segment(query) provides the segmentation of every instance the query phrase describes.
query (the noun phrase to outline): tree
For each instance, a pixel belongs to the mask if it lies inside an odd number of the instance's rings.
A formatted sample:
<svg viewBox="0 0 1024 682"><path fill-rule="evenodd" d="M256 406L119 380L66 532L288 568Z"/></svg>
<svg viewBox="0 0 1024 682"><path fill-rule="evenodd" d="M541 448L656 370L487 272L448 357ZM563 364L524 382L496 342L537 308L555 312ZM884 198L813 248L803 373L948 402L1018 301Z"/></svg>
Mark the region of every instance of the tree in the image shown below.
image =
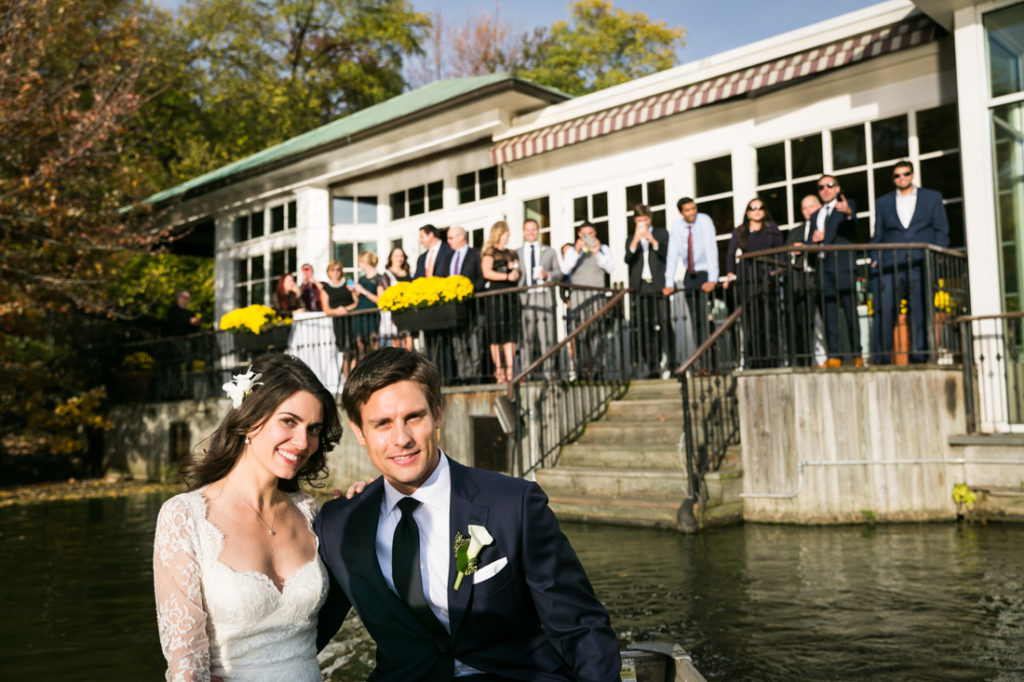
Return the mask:
<svg viewBox="0 0 1024 682"><path fill-rule="evenodd" d="M559 21L547 29L538 29L523 38L522 64L516 74L536 83L549 86L572 95L585 94L673 67L678 61L676 51L684 45L685 29L668 27L664 21L653 22L642 12L628 12L614 8L610 0L578 0L571 7L571 22Z"/></svg>
<svg viewBox="0 0 1024 682"><path fill-rule="evenodd" d="M107 311L106 289L112 256L128 250L149 248L160 237L145 213L123 210L153 190L142 181L140 156L125 133L145 99L142 84L153 61L139 30L144 17L135 0L6 0L0 7L0 187L0 386L0 465L8 454L45 452L74 457L84 451L87 430L107 426L99 411L103 392L89 376L90 354L79 352L88 336L74 310Z"/></svg>
<svg viewBox="0 0 1024 682"><path fill-rule="evenodd" d="M522 42L513 25L505 21L501 14L501 6L496 4L493 12L481 11L468 15L462 23L453 22L440 12L432 13L432 27L427 37L425 54L412 62L408 70L410 83L415 88L439 79L468 77L499 72L515 72L521 58Z"/></svg>
<svg viewBox="0 0 1024 682"><path fill-rule="evenodd" d="M171 123L173 138L168 146L176 151L168 162L173 182L198 175L401 93L406 85L401 72L406 55L419 53L430 18L414 11L407 0L195 0L183 7L179 20L160 37L174 65L161 74L167 86L157 100L169 102L176 117ZM143 113L149 119L158 123L168 110L157 105Z"/></svg>

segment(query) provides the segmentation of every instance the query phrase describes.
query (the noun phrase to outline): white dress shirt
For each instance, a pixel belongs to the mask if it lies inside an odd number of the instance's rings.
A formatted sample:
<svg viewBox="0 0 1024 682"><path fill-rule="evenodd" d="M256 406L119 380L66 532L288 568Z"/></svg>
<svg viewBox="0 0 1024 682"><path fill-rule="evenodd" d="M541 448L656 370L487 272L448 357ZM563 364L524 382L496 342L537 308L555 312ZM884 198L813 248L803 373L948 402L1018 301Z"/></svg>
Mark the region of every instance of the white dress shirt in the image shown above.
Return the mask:
<svg viewBox="0 0 1024 682"><path fill-rule="evenodd" d="M917 200L917 188L912 185L912 191L905 194L897 190L895 198L896 209L900 223L904 229L908 228L915 212Z"/></svg>
<svg viewBox="0 0 1024 682"><path fill-rule="evenodd" d="M828 216L835 210L835 206L837 202L837 198L823 205L821 209L819 209L816 219L816 230L823 232L825 231L825 224Z"/></svg>
<svg viewBox="0 0 1024 682"><path fill-rule="evenodd" d="M717 282L719 277L718 251L715 228L709 215L702 213L698 213L692 226L694 251L694 272L707 272L708 282ZM688 253L688 238L690 229L684 219L680 218L673 223L669 231L668 254L665 275L665 287L675 286L675 276L681 260L681 270L685 274L687 269Z"/></svg>
<svg viewBox="0 0 1024 682"><path fill-rule="evenodd" d="M453 251L449 266L449 275L456 275L460 274L459 270L463 267L469 248L469 244L467 244L457 250Z"/></svg>
<svg viewBox="0 0 1024 682"><path fill-rule="evenodd" d="M448 607L448 575L453 538L449 537L451 490L450 469L445 454L440 451L440 461L431 476L410 496L422 503L412 513L419 529L420 541L420 567L424 596L431 610L445 628L450 632L450 621ZM385 580L389 588L397 595L392 572L392 548L394 533L402 515L396 504L407 496L396 490L386 479L376 535L376 555ZM455 677L481 672L455 660Z"/></svg>
<svg viewBox="0 0 1024 682"><path fill-rule="evenodd" d="M524 259L521 264L526 280L526 286L531 286L536 283L540 283L544 281L539 278L534 278L534 273L530 266L531 261L534 269L541 268L541 257L540 246L538 242L533 242L524 242ZM532 262L531 259L531 251L532 253Z"/></svg>
<svg viewBox="0 0 1024 682"><path fill-rule="evenodd" d="M615 265L610 251L607 245L602 244L599 249L594 255L597 266L609 274L613 272ZM572 275L573 271L582 255L575 248L571 248L566 250L565 258L562 263L561 267L562 273L568 276Z"/></svg>
<svg viewBox="0 0 1024 682"><path fill-rule="evenodd" d="M640 245L642 252L643 263L641 275L641 280L648 282L652 281L652 274L649 261L651 244L645 239L641 239ZM629 251L635 254L636 248L631 246Z"/></svg>

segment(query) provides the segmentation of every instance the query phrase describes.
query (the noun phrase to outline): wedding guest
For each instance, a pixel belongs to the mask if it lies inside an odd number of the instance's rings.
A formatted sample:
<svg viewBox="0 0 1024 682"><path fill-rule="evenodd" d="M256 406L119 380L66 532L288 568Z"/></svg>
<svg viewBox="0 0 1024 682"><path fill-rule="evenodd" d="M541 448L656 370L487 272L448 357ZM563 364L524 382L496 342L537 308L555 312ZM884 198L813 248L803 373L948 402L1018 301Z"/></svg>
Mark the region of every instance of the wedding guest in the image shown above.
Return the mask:
<svg viewBox="0 0 1024 682"><path fill-rule="evenodd" d="M319 556L311 524L319 509L313 498L299 491L299 481L312 482L325 476L325 456L340 439L342 430L335 400L303 362L284 353L258 356L250 370L224 385L233 404L209 440L205 452L187 459L180 472L189 490L164 502L158 517L154 541L153 573L161 649L167 661L167 680L209 680L213 676L226 680L263 679L270 669L276 679L311 682L322 680L316 653L317 615L328 593L329 577Z"/></svg>
<svg viewBox="0 0 1024 682"><path fill-rule="evenodd" d="M376 313L379 295L383 290L381 283L381 277L376 270L378 259L375 253L368 251L360 253L357 264L361 274L354 287L354 291L358 296L357 304L355 309L357 313L364 311L375 311L357 315L353 320L353 329L356 345L356 352L350 360L353 365L378 346L379 313Z"/></svg>
<svg viewBox="0 0 1024 682"><path fill-rule="evenodd" d="M382 291L387 289L399 282L410 282L411 280L407 256L402 248L396 246L390 251L386 264L385 269L381 276ZM403 347L411 351L413 347L412 335L407 332L400 332L394 324L390 311L381 311L380 336L382 341L390 340L390 344L395 347Z"/></svg>
<svg viewBox="0 0 1024 682"><path fill-rule="evenodd" d="M491 342L489 346L491 357L495 368L494 375L498 383L506 383L513 378L515 353L520 321L518 296L505 294L488 297L485 312ZM504 221L497 221L492 226L487 240L482 251L481 265L486 291L498 291L517 287L519 278L519 264L516 252L507 248L510 232L508 224Z"/></svg>
<svg viewBox="0 0 1024 682"><path fill-rule="evenodd" d="M175 293L175 301L168 309L165 315L165 322L167 333L172 336L188 335L197 332L200 324L200 318L188 309L191 298L190 291L182 289Z"/></svg>
<svg viewBox="0 0 1024 682"><path fill-rule="evenodd" d="M301 291L295 281L294 276L290 273L284 273L279 278L275 287L274 304L274 308L282 317L291 317L293 313L306 310L303 306L301 298Z"/></svg>
<svg viewBox="0 0 1024 682"><path fill-rule="evenodd" d="M315 279L312 265L306 263L301 266L302 281L300 287L300 296L304 309L311 312L317 312L321 311L321 303L320 292L322 288L321 283Z"/></svg>
<svg viewBox="0 0 1024 682"><path fill-rule="evenodd" d="M774 276L780 260L778 256L770 258L768 264L761 259L747 260L738 268L741 275L737 275L739 254L748 255L783 246L782 234L763 201L757 197L748 202L742 222L733 232L728 246L726 264L727 276L723 286L726 290L738 278L742 291L740 301L744 307L744 336L747 355L747 367L764 367L772 364L769 355L777 353L781 347L778 336L778 326L775 322L778 299L778 284Z"/></svg>
<svg viewBox="0 0 1024 682"><path fill-rule="evenodd" d="M345 354L342 373L347 377L348 361L349 356L355 352L355 337L352 331L352 321L343 317L356 308L358 300L358 293L354 294L349 284L342 279L343 270L339 262L331 260L327 268L328 279L321 288L321 308L326 315L333 318L333 323L336 346L338 350Z"/></svg>

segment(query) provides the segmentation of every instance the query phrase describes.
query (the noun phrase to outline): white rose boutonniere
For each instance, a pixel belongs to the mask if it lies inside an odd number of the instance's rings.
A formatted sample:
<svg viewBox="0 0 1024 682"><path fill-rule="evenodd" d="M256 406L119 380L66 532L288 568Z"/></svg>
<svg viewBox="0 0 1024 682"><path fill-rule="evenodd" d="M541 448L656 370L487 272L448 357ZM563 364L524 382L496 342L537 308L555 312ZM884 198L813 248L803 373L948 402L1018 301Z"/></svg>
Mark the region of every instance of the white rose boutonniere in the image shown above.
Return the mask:
<svg viewBox="0 0 1024 682"><path fill-rule="evenodd" d="M222 388L231 400L233 408L238 408L241 404L244 398L252 389L255 385L261 385L260 379L262 375L259 373L253 374L251 366L245 374L233 375L232 380L224 384Z"/></svg>
<svg viewBox="0 0 1024 682"><path fill-rule="evenodd" d="M493 543L493 538L484 526L468 524L469 538L464 537L461 533L457 533L454 540L454 548L458 572L453 589L458 590L465 575L469 575L477 571L478 555L482 548Z"/></svg>

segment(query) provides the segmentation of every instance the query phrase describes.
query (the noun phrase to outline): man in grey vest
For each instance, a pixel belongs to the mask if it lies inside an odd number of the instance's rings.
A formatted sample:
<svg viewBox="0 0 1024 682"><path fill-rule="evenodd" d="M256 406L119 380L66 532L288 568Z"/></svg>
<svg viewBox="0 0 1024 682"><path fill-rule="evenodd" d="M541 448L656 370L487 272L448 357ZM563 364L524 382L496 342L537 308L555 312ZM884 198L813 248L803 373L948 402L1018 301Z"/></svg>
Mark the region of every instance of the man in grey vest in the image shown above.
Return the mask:
<svg viewBox="0 0 1024 682"><path fill-rule="evenodd" d="M532 288L520 295L523 330L522 342L519 347L522 354L520 366L524 369L554 345L557 339L556 324L556 288L537 286L563 279L556 250L538 242L539 226L535 220L527 219L523 226L524 245L519 249L520 277L519 286ZM543 365L544 377L551 378L553 374L553 362L550 358Z"/></svg>
<svg viewBox="0 0 1024 682"><path fill-rule="evenodd" d="M598 240L594 224L585 221L577 228L577 239L573 247L565 252L561 269L562 273L568 277L573 285L603 288L607 286L606 278L614 270L614 262L609 248ZM588 289L572 289L570 293L568 321L570 332L594 314L605 301L604 292ZM578 343L576 360L580 369L579 375L592 375L604 364L599 361L601 353L601 331L592 327L584 335L588 338L583 344Z"/></svg>

